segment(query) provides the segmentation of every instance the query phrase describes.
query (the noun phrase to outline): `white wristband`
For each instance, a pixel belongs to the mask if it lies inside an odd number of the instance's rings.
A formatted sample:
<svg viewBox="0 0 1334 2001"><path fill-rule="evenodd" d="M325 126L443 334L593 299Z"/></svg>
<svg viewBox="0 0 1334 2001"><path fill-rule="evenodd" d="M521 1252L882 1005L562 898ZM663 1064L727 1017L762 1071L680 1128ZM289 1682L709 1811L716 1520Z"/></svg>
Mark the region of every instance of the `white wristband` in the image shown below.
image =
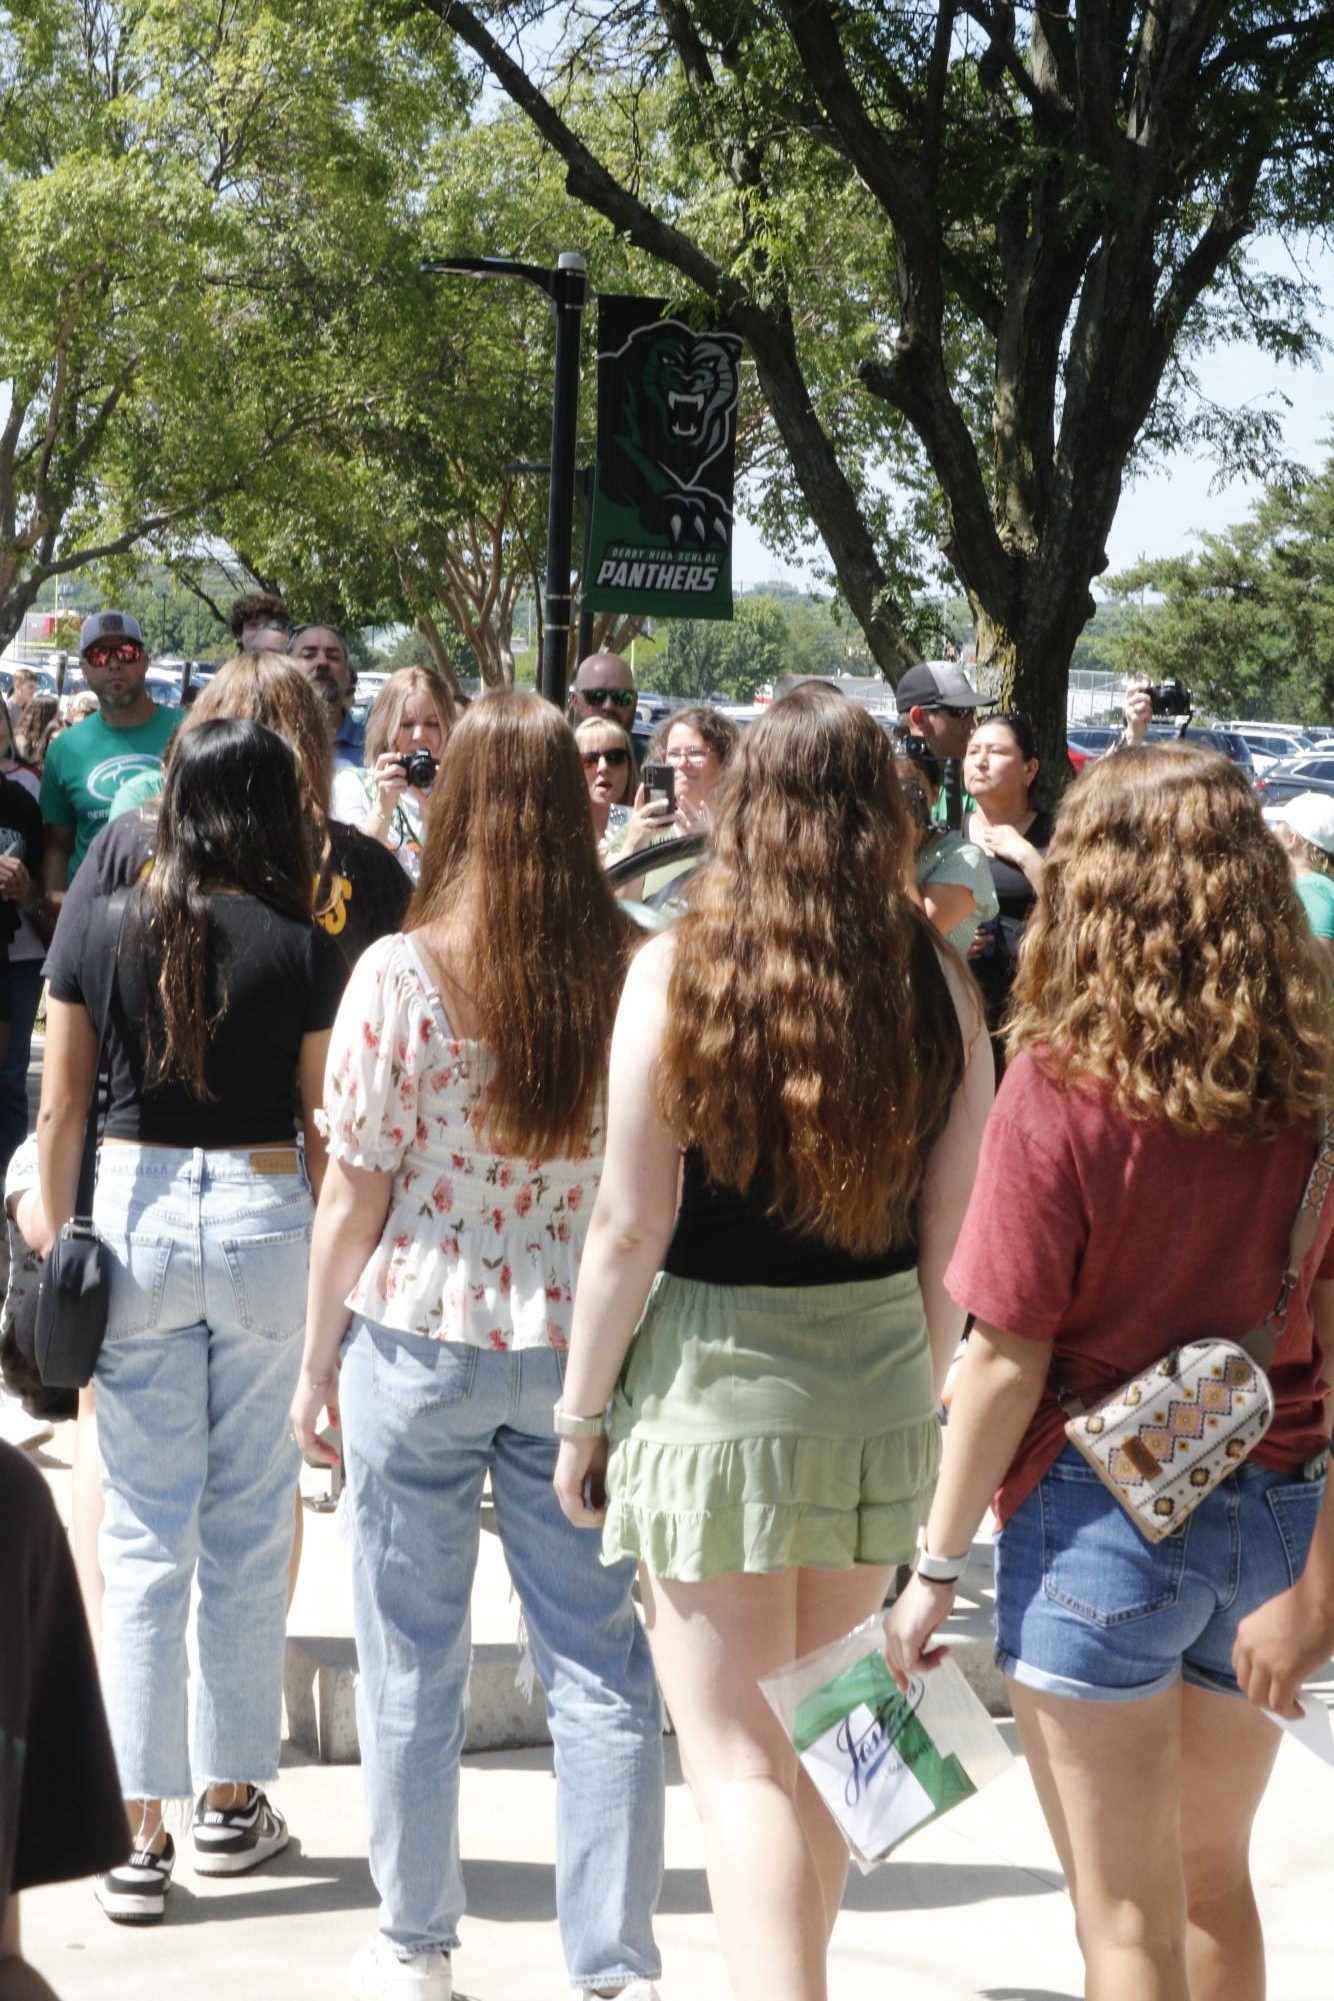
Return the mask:
<svg viewBox="0 0 1334 2001"><path fill-rule="evenodd" d="M916 1573L926 1581L942 1583L955 1583L962 1577L968 1561L968 1552L956 1557L934 1556L928 1550L926 1544L926 1533L923 1527L918 1532L917 1545L914 1566Z"/></svg>

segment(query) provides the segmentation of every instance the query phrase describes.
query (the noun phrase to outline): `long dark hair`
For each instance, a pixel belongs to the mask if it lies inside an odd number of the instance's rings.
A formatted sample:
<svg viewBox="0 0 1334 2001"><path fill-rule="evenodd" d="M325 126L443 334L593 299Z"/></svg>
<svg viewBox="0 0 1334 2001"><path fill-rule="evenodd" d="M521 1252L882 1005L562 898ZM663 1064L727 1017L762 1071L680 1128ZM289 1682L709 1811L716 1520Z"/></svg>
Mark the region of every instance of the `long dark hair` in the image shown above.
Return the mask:
<svg viewBox="0 0 1334 2001"><path fill-rule="evenodd" d="M533 694L495 690L472 705L447 739L434 787L420 878L406 921L411 928L468 922L466 988L492 1056L490 1088L480 1123L496 1153L541 1158L582 1151L604 1098L610 1031L636 930L607 885L596 847L586 781L571 727L551 704Z"/></svg>
<svg viewBox="0 0 1334 2001"><path fill-rule="evenodd" d="M150 989L149 1073L154 1082L181 1081L199 1098L206 1098L205 1063L210 1037L227 1009L227 993L211 1015L208 1004L211 889L248 894L283 915L311 922L310 886L314 869L311 826L303 807L294 754L277 734L259 723L219 718L183 731L171 757L157 828L157 845L151 872L137 899L142 924L146 981Z"/></svg>

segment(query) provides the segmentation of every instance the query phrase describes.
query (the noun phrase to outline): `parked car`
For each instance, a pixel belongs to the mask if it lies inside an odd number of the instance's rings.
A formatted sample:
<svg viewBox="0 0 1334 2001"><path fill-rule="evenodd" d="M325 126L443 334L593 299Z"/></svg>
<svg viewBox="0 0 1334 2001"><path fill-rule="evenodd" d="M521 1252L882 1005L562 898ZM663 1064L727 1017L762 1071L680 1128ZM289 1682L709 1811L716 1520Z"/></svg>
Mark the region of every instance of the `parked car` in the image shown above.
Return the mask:
<svg viewBox="0 0 1334 2001"><path fill-rule="evenodd" d="M1234 722L1225 727L1242 737L1250 747L1257 772L1262 775L1277 759L1301 755L1314 748L1314 742L1302 732L1271 725L1260 725L1247 722Z"/></svg>
<svg viewBox="0 0 1334 2001"><path fill-rule="evenodd" d="M1258 779L1256 789L1265 805L1274 804L1305 790L1334 791L1334 744L1328 744L1296 756L1275 761Z"/></svg>

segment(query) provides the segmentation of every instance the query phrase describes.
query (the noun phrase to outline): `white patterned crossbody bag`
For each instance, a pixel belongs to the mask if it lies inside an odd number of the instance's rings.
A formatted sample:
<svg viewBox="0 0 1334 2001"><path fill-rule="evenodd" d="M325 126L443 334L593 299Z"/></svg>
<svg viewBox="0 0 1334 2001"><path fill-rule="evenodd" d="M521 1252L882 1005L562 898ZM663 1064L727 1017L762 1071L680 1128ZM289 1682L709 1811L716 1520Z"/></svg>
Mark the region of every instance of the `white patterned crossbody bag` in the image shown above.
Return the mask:
<svg viewBox="0 0 1334 2001"><path fill-rule="evenodd" d="M1327 1115L1316 1157L1292 1231L1283 1275L1275 1302L1261 1326L1240 1340L1198 1340L1183 1344L1091 1406L1057 1388L1057 1399L1067 1414L1066 1434L1150 1543L1159 1542L1182 1528L1189 1514L1248 1456L1269 1428L1274 1412L1274 1397L1267 1373L1286 1325L1289 1300L1314 1241L1334 1169L1334 1129Z"/></svg>

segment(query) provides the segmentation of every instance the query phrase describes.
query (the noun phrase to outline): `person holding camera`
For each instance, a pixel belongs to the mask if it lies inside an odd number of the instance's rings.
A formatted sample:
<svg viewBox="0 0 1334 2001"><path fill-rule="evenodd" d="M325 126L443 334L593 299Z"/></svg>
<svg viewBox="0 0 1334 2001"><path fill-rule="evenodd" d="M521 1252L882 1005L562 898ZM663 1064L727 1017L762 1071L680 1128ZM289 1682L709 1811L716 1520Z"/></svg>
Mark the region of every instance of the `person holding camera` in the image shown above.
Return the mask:
<svg viewBox="0 0 1334 2001"><path fill-rule="evenodd" d="M429 798L443 748L455 722L454 702L446 683L433 669L417 666L398 670L385 681L367 719L365 737L366 769L343 768L335 773L331 809L333 817L358 824L363 832L392 851L413 882L419 878Z"/></svg>

